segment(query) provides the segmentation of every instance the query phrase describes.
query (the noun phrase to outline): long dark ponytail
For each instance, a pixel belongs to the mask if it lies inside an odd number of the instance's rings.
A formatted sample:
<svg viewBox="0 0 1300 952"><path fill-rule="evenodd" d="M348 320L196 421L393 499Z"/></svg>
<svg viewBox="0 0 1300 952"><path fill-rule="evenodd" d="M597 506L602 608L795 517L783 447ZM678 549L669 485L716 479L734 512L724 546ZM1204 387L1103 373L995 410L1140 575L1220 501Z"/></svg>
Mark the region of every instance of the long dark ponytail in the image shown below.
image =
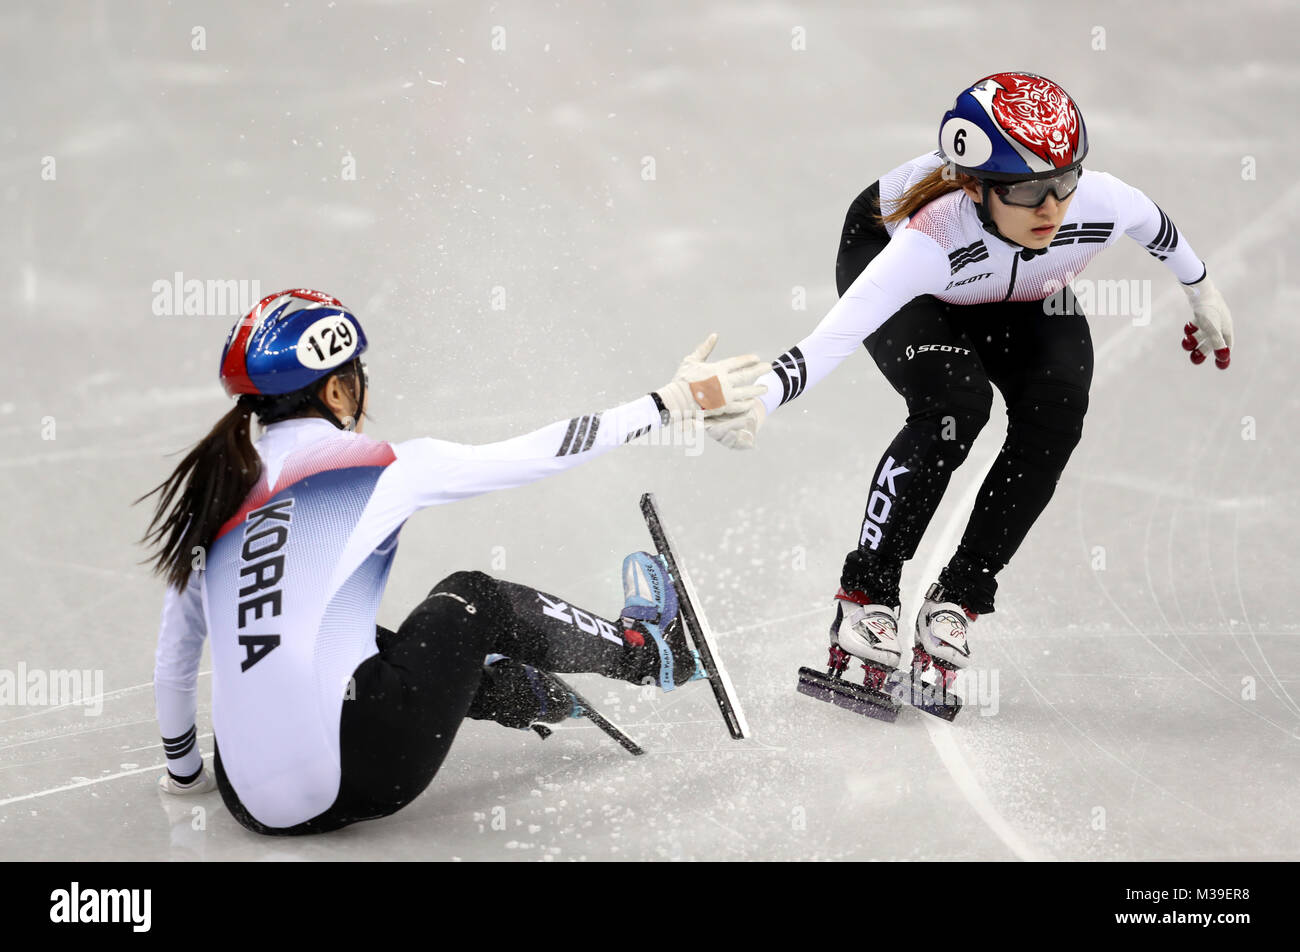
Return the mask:
<svg viewBox="0 0 1300 952"><path fill-rule="evenodd" d="M183 459L166 480L136 500L136 504L156 495L155 510L141 543L156 550L147 561L172 585L182 589L200 563L198 549L204 559L220 528L237 513L262 474L261 460L250 438L251 417L255 414L263 425L316 412L341 429L345 427L324 402L321 396L332 376L348 378L348 389L357 407L350 427L364 414L366 383L364 364L359 357L304 389L283 395L242 395L237 403Z"/></svg>
<svg viewBox="0 0 1300 952"><path fill-rule="evenodd" d="M154 514L141 542L156 551L147 561L153 563L155 572L177 588L184 588L194 568L200 566L219 530L238 510L261 476L262 464L250 438L252 410L247 401L240 401L189 452L165 481L135 501L139 503L152 496L157 495Z"/></svg>

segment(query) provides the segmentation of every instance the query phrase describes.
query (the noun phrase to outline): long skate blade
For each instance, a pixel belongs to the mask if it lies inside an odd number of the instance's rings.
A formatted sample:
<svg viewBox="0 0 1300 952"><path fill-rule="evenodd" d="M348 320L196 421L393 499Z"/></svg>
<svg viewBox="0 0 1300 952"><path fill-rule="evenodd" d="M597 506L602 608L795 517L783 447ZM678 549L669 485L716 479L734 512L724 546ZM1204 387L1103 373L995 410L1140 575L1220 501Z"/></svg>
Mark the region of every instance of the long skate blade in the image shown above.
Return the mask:
<svg viewBox="0 0 1300 952"><path fill-rule="evenodd" d="M949 722L953 721L962 708L962 699L944 688L941 679L932 684L924 681L920 673L913 667L911 677L901 670L895 671L886 682L886 690L900 703L907 704L920 710Z"/></svg>
<svg viewBox="0 0 1300 952"><path fill-rule="evenodd" d="M643 755L645 751L628 735L612 722L599 713L584 696L577 692L568 682L551 672L543 672L564 690L573 695L584 711L583 715L604 732L635 756ZM549 729L546 734L542 734L544 739L550 733ZM533 725L536 730L539 725Z"/></svg>
<svg viewBox="0 0 1300 952"><path fill-rule="evenodd" d="M699 654L719 708L733 740L750 737L750 731L734 687L722 663L714 638L703 611L702 603L669 535L653 493L644 493L640 501L640 507L657 550L666 560L679 597L679 615L690 640Z"/></svg>
<svg viewBox="0 0 1300 952"><path fill-rule="evenodd" d="M810 697L827 702L862 715L890 722L894 722L902 705L889 695L866 686L844 681L808 667L801 667L799 671L798 692Z"/></svg>

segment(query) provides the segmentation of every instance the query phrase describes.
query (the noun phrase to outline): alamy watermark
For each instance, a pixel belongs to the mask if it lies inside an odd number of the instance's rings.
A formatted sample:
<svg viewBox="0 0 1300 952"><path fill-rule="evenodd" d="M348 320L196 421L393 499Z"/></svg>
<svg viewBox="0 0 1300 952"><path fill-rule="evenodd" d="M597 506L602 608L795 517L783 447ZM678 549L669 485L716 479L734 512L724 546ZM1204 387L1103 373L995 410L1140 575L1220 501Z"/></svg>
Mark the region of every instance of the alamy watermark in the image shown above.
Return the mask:
<svg viewBox="0 0 1300 952"><path fill-rule="evenodd" d="M80 705L85 707L84 716L99 716L103 710L104 670L49 669L28 669L24 662L20 662L16 670L0 669L0 706L53 706Z"/></svg>
<svg viewBox="0 0 1300 952"><path fill-rule="evenodd" d="M169 279L155 280L151 287L153 294L151 309L154 316L196 316L239 317L249 312L262 298L260 280L215 279L203 280L195 278L186 279L179 270Z"/></svg>
<svg viewBox="0 0 1300 952"><path fill-rule="evenodd" d="M566 441L567 450L562 447L560 456L596 445L626 444L640 446L681 447L689 458L702 454L706 433L704 427L705 419L702 413L687 414L679 420L673 420L667 410L661 412L659 426L646 425L634 429L622 420L617 410L611 410L599 415L594 422L587 418L578 418L573 438ZM590 432L592 426L596 427L594 435Z"/></svg>
<svg viewBox="0 0 1300 952"><path fill-rule="evenodd" d="M1068 286L1084 315L1099 317L1110 316L1130 317L1134 326L1146 326L1151 322L1152 284L1149 280L1082 279L1067 271L1064 284L1058 281L1046 281L1043 285L1043 309L1045 314L1058 315L1069 313L1070 309L1062 290Z"/></svg>
<svg viewBox="0 0 1300 952"><path fill-rule="evenodd" d="M49 916L51 922L56 924L103 923L129 924L134 932L148 932L151 928L151 909L152 891L148 888L95 889L83 888L79 882L73 881L68 889L55 889L50 894L51 906Z"/></svg>
<svg viewBox="0 0 1300 952"><path fill-rule="evenodd" d="M960 704L962 709L978 709L980 716L996 716L1000 708L1000 671L996 668L962 668L951 686L945 687L937 675L933 679L921 677L915 669L900 669L887 681L886 690L897 702L919 707L933 708Z"/></svg>

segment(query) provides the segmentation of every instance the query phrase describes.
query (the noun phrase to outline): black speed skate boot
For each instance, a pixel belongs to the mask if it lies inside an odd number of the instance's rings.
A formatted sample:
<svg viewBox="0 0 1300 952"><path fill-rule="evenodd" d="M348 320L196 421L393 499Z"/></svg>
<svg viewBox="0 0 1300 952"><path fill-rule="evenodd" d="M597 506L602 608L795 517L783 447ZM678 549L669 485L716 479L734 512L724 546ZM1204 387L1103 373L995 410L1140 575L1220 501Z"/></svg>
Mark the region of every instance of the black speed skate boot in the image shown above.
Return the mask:
<svg viewBox="0 0 1300 952"><path fill-rule="evenodd" d="M467 714L468 718L494 721L504 726L520 730L535 729L537 724L552 724L583 716L586 712L575 696L543 671L500 654L492 654L485 659L482 682Z"/></svg>

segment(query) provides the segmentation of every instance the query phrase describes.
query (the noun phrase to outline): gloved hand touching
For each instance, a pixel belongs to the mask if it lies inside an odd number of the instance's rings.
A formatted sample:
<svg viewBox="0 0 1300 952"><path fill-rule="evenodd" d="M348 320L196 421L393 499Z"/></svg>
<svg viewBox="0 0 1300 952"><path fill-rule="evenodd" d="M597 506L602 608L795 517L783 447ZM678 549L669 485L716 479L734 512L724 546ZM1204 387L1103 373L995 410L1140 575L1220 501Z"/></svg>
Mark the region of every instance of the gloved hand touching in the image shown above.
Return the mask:
<svg viewBox="0 0 1300 952"><path fill-rule="evenodd" d="M654 394L662 408L670 413L672 422L701 415L707 423L712 418L739 413L747 409L747 402L766 393L766 386L755 385L755 381L769 370L771 366L752 354L727 358L710 362L708 358L716 344L718 335L713 333L685 358L670 383L656 390Z"/></svg>

